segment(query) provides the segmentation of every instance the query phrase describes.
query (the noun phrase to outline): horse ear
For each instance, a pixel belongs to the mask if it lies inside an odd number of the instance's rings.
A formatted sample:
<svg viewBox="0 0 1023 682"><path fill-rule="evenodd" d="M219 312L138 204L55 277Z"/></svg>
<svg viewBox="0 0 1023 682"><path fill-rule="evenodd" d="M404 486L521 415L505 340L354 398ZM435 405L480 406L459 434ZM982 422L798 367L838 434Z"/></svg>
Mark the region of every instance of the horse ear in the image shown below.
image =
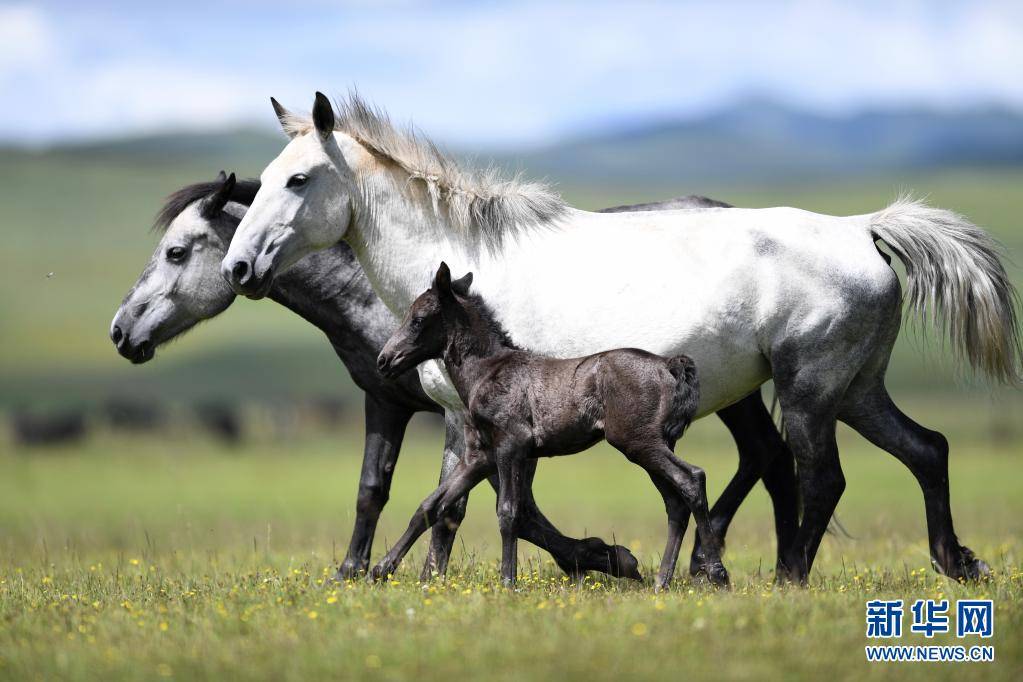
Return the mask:
<svg viewBox="0 0 1023 682"><path fill-rule="evenodd" d="M452 285L450 269L445 262L441 262L438 270L434 278L433 287L442 297L451 295L451 289Z"/></svg>
<svg viewBox="0 0 1023 682"><path fill-rule="evenodd" d="M211 194L202 200L200 207L200 214L207 219L211 219L217 216L230 199L235 187L236 181L236 177L233 172L223 180L218 188Z"/></svg>
<svg viewBox="0 0 1023 682"><path fill-rule="evenodd" d="M296 134L295 130L291 127L290 122L292 118L292 114L272 96L270 100L275 113L286 135L290 138L294 138Z"/></svg>
<svg viewBox="0 0 1023 682"><path fill-rule="evenodd" d="M215 181L215 182L220 183L221 183L225 182L227 178L227 174L224 170L220 170Z"/></svg>
<svg viewBox="0 0 1023 682"><path fill-rule="evenodd" d="M329 99L322 92L316 92L313 110L313 119L315 127L321 138L325 139L334 132L335 121L333 109Z"/></svg>
<svg viewBox="0 0 1023 682"><path fill-rule="evenodd" d="M451 282L451 290L455 293L462 296L467 296L473 279L473 273L470 272L458 279Z"/></svg>

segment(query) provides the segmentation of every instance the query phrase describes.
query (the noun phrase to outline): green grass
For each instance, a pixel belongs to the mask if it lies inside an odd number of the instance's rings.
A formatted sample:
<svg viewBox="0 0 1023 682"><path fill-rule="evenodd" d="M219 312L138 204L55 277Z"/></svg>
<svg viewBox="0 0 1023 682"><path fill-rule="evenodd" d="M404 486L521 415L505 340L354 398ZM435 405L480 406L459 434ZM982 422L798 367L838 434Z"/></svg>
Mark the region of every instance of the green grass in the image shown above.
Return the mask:
<svg viewBox="0 0 1023 682"><path fill-rule="evenodd" d="M494 567L499 547L491 490L480 488L473 495L448 582L417 583L423 542L389 585L325 584L324 578L348 542L359 461L360 431L294 442L253 442L240 451L226 451L198 438L179 436L159 440L98 435L78 449L0 454L0 678L17 679L290 679L609 679L634 678L845 679L979 675L995 679L1018 679L1023 662L1023 574L1020 570L1023 498L1019 475L1021 438L992 437L976 425L974 410L916 401L909 411L949 432L952 443L953 508L960 538L996 569L992 582L960 586L930 571L920 493L906 469L845 430L839 435L848 487L838 513L852 537L826 537L808 590L775 587L771 581L775 549L768 500L759 487L734 521L726 557L735 589L716 593L680 577L667 594L654 595L650 586L591 577L581 586L566 583L543 554L523 543L518 591L499 588ZM632 547L651 576L663 542L664 512L645 475L604 445L585 455L542 462L535 489L542 508L567 534L599 534ZM867 664L864 660L864 601L874 597L955 598L984 595L996 601L995 664ZM440 435L419 425L405 448L373 556L378 558L436 479ZM703 419L680 444L680 453L707 469L712 495L722 488L736 461L720 424ZM901 643L925 643L921 636L906 634ZM932 643L955 643L955 637L937 637ZM1018 404L1004 407L1018 416Z"/></svg>

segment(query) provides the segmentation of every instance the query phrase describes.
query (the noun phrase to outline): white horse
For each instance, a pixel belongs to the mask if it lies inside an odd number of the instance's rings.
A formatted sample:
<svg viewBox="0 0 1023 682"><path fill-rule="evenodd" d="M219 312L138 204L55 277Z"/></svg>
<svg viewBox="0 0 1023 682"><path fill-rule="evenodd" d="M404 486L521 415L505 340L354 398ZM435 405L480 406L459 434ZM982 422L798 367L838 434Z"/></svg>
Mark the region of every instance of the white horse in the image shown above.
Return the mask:
<svg viewBox="0 0 1023 682"><path fill-rule="evenodd" d="M924 491L932 557L940 570L956 578L975 578L988 570L955 536L949 505L946 439L918 425L898 410L884 387L884 372L899 329L902 296L898 277L874 242L881 240L906 264L911 308L947 330L954 349L974 367L999 380L1016 380L1020 349L1014 291L1001 264L998 247L987 234L958 215L904 199L868 216L832 217L791 208L702 210L604 214L572 209L545 186L501 177L494 171L465 170L411 130L397 130L384 115L352 96L340 104L337 116L327 98L317 92L312 118L297 117L273 103L290 142L262 174L260 191L238 229L221 268L239 294L264 295L275 276L307 254L346 240L352 247L379 296L395 314L401 314L425 287L442 259L459 272L474 271L476 286L518 346L556 357L573 357L618 347L636 347L664 355L684 353L696 359L703 387L699 416L733 403L773 377L798 468L805 513L792 546L786 550L782 577L805 583L824 531L844 488L835 435L836 417L907 464ZM439 365L430 362L419 369L425 389L443 404L458 406L458 398Z"/></svg>

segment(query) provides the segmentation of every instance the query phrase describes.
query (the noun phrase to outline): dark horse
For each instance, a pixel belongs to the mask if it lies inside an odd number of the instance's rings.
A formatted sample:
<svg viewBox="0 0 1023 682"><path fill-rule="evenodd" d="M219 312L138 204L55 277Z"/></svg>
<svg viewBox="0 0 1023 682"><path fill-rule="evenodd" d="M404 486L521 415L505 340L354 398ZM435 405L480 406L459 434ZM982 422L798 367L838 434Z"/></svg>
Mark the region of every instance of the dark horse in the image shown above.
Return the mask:
<svg viewBox="0 0 1023 682"><path fill-rule="evenodd" d="M322 330L355 382L364 392L366 435L352 538L337 576L350 578L368 569L375 528L387 498L407 423L416 411L439 413L443 410L423 393L418 378L410 373L391 381L380 376L375 366L377 356L397 322L376 295L349 247L342 242L327 250L310 255L275 281L268 296ZM224 176L215 181L191 185L172 194L155 222L164 235L144 271L125 298L111 325L111 338L122 356L141 364L153 358L157 347L224 311L236 297L219 276L219 262L259 184L252 181L234 181ZM717 413L734 437L739 451L739 470L709 514L717 535L723 537L737 508L761 476L773 502L779 547L787 546L798 524L792 456L779 436L758 391ZM636 562L624 547L611 546L595 538L576 540L562 536L542 514L526 490L521 527L522 537L550 552L561 569L574 576L589 569L636 578ZM445 571L456 531L464 512L464 505L456 505L442 523L435 525L424 577ZM463 448L461 427L448 425L444 450L454 461L460 458ZM664 203L669 208L715 208L720 203L700 197L687 197ZM698 547L694 552L693 569L704 563ZM641 208L655 210L656 203Z"/></svg>
<svg viewBox="0 0 1023 682"><path fill-rule="evenodd" d="M384 376L395 377L429 359L442 359L468 412L465 427L466 453L453 472L421 503L405 533L372 572L376 579L390 574L420 535L479 482L496 471L499 480L497 510L502 541L502 581L513 586L517 573L517 534L521 495L527 486L526 465L530 459L579 453L604 439L647 472L663 498L669 521L668 537L656 586L665 588L671 580L690 510L695 518L707 561L699 570L718 585L729 582L720 557L720 545L709 522L704 472L674 457L674 445L695 416L699 400L696 365L685 355L667 358L634 348L610 350L579 358L552 359L515 347L481 298L469 293L472 272L453 282L448 266L442 262L431 286L414 301L401 325L382 350L377 363Z"/></svg>

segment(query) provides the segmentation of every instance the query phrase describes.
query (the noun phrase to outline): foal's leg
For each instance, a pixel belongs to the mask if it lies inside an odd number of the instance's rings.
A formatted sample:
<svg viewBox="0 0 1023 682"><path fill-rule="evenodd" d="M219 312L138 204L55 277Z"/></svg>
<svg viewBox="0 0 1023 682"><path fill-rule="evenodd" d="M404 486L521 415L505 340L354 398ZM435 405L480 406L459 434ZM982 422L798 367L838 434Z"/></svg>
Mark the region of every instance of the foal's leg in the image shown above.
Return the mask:
<svg viewBox="0 0 1023 682"><path fill-rule="evenodd" d="M408 528L386 555L370 572L372 579L381 579L394 572L402 559L421 535L454 505L459 503L475 486L492 472L492 465L486 456L479 450L469 450L450 474L420 505L410 521Z"/></svg>
<svg viewBox="0 0 1023 682"><path fill-rule="evenodd" d="M610 545L597 537L578 539L566 537L545 517L536 504L532 489L532 483L539 460L531 458L526 461L522 490L518 537L549 552L560 569L577 582L581 580L587 571L597 571L616 577L622 577L642 581L642 575L639 570L639 562L626 547L619 545ZM497 490L497 477L491 476L490 481Z"/></svg>
<svg viewBox="0 0 1023 682"><path fill-rule="evenodd" d="M610 545L595 537L576 539L565 536L545 517L538 507L532 493L532 482L537 463L536 459L529 459L526 466L519 523L519 537L549 552L558 566L567 574L578 581L587 571L596 571L619 577L642 580L638 561L628 549L620 545ZM450 506L439 522L433 525L429 552L421 574L421 580L427 580L435 575L445 575L458 527L465 514L467 497ZM441 476L441 482L455 469L462 456L465 447L462 416L451 411L446 411L446 435ZM498 480L495 472L490 477L490 483L497 491Z"/></svg>
<svg viewBox="0 0 1023 682"><path fill-rule="evenodd" d="M988 575L990 571L986 563L976 558L971 550L959 544L954 530L950 506L948 467L948 442L942 434L922 427L900 411L879 380L874 386L860 394L848 396L839 417L871 442L895 456L910 469L923 491L931 556L936 567L944 574L955 579L977 579Z"/></svg>
<svg viewBox="0 0 1023 682"><path fill-rule="evenodd" d="M365 436L364 455L360 477L354 528L346 555L337 572L336 579L343 580L354 577L368 568L375 531L381 512L388 499L393 474L407 425L412 415L411 411L383 403L367 393L364 400L365 419Z"/></svg>
<svg viewBox="0 0 1023 682"><path fill-rule="evenodd" d="M510 445L498 446L495 455L495 463L498 471L499 483L497 498L497 513L502 542L502 559L501 574L503 584L507 587L514 586L517 576L517 553L518 525L525 468L524 453L521 448Z"/></svg>
<svg viewBox="0 0 1023 682"><path fill-rule="evenodd" d="M690 511L684 500L680 497L674 485L670 481L648 471L649 476L662 497L668 519L668 534L655 585L655 591L659 591L668 587L673 578L682 541L688 525L690 515Z"/></svg>
<svg viewBox="0 0 1023 682"><path fill-rule="evenodd" d="M671 483L693 515L707 560L700 572L705 574L713 584L728 585L728 575L721 560L721 545L710 523L705 483L706 479L703 470L678 459L665 443L658 442L645 445L635 439L626 439L623 447L619 447L620 440L611 443L624 452L629 459L643 467L651 477L657 477Z"/></svg>
<svg viewBox="0 0 1023 682"><path fill-rule="evenodd" d="M729 430L738 448L739 460L738 470L710 511L711 523L723 544L730 524L736 512L757 481L762 478L773 505L777 543L777 566L781 565L782 551L790 545L798 527L798 494L792 453L784 442L763 402L762 392L758 390L737 403L718 411L717 415ZM690 564L690 571L694 576L705 561L697 535Z"/></svg>

